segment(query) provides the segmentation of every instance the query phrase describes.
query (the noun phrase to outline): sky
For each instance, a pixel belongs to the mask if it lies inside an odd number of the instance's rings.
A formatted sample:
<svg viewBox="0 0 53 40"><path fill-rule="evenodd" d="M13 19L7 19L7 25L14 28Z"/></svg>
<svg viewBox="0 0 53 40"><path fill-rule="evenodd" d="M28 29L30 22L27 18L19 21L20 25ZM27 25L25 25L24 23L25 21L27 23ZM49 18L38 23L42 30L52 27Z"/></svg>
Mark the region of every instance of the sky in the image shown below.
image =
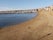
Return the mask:
<svg viewBox="0 0 53 40"><path fill-rule="evenodd" d="M34 9L44 7L53 5L53 0L0 0L0 10L6 10L19 9Z"/></svg>

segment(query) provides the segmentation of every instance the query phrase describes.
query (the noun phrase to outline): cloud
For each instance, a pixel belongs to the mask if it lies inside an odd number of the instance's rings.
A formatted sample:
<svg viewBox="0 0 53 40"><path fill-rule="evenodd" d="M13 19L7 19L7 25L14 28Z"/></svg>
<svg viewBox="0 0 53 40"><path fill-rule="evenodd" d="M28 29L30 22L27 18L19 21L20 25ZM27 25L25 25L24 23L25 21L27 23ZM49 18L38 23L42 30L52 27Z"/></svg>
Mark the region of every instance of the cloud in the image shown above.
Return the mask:
<svg viewBox="0 0 53 40"><path fill-rule="evenodd" d="M12 10L12 8L6 7L0 7L0 11L8 10Z"/></svg>
<svg viewBox="0 0 53 40"><path fill-rule="evenodd" d="M0 7L0 11L4 11L13 10L21 10L30 9L34 9L32 8L16 8L4 7Z"/></svg>

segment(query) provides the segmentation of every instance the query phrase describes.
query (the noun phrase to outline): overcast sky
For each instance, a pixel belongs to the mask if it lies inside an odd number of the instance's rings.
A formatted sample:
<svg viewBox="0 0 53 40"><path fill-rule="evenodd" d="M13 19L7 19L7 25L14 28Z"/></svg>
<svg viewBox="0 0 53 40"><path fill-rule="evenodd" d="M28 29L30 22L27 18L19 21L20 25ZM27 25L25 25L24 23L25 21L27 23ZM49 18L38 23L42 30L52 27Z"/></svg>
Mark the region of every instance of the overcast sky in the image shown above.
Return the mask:
<svg viewBox="0 0 53 40"><path fill-rule="evenodd" d="M0 0L0 10L7 10L11 9L9 10L14 9L31 9L36 8L34 9L47 6L53 5L53 0Z"/></svg>

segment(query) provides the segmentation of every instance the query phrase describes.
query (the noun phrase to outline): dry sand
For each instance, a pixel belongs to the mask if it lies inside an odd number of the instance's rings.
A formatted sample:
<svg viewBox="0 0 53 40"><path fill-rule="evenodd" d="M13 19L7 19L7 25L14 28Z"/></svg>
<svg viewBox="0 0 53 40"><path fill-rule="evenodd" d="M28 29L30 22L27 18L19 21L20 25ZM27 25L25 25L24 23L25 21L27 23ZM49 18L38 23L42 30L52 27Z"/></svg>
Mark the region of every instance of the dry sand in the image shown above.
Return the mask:
<svg viewBox="0 0 53 40"><path fill-rule="evenodd" d="M42 10L38 10L38 14L36 18L35 16L34 18L30 20L25 22L18 25L12 25L12 26L1 29L0 30L0 40L53 40L53 12L48 10L40 9Z"/></svg>

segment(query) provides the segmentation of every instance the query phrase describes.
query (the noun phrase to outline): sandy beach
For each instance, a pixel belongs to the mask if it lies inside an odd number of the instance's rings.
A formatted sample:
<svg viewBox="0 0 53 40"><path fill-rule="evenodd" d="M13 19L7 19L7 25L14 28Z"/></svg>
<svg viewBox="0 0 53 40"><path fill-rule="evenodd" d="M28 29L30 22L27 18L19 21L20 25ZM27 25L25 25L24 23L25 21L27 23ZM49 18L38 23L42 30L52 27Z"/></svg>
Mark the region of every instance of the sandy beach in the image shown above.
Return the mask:
<svg viewBox="0 0 53 40"><path fill-rule="evenodd" d="M52 9L48 8L51 10L39 9L38 8L37 15L38 13L37 17L35 17L32 19L28 21L21 23L22 24L12 25L12 26L1 29L0 30L0 40L53 40L53 13Z"/></svg>

